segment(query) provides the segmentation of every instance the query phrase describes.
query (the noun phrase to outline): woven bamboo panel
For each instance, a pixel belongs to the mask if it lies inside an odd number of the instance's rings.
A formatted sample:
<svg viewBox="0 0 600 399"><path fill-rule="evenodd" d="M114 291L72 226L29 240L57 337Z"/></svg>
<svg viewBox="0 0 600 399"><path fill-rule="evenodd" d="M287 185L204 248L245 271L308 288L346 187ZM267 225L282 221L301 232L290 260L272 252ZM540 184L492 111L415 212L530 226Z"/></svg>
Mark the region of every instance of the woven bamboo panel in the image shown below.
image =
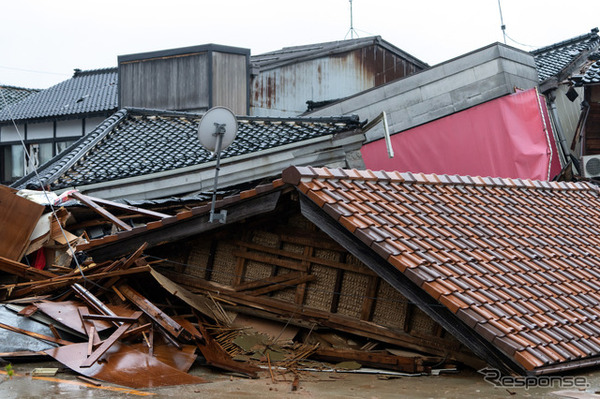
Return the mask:
<svg viewBox="0 0 600 399"><path fill-rule="evenodd" d="M276 234L264 231L258 230L252 231L252 237L251 242L257 244L263 245L263 246L275 248L279 247L279 236Z"/></svg>
<svg viewBox="0 0 600 399"><path fill-rule="evenodd" d="M437 324L428 316L422 311L418 307L413 307L409 332L418 332L422 334L429 335L434 335L434 330Z"/></svg>
<svg viewBox="0 0 600 399"><path fill-rule="evenodd" d="M265 263L248 260L246 263L246 269L244 277L243 282L248 282L252 281L261 280L271 276L273 272L273 266ZM286 274L285 273L280 274Z"/></svg>
<svg viewBox="0 0 600 399"><path fill-rule="evenodd" d="M210 242L205 240L196 240L190 245L192 246L187 263L188 264L186 268L185 273L195 277L199 277L204 278L207 265L210 254Z"/></svg>
<svg viewBox="0 0 600 399"><path fill-rule="evenodd" d="M363 302L365 299L370 278L367 276L352 272L346 271L342 281L342 287L337 312L341 314L357 318L360 318Z"/></svg>
<svg viewBox="0 0 600 399"><path fill-rule="evenodd" d="M315 249L313 255L314 257L335 261L339 261L341 257L341 256L340 252L335 251L331 250L321 249Z"/></svg>
<svg viewBox="0 0 600 399"><path fill-rule="evenodd" d="M407 309L407 299L385 281L381 281L377 294L376 302L372 320L375 323L390 327L403 328L406 319Z"/></svg>
<svg viewBox="0 0 600 399"><path fill-rule="evenodd" d="M232 285L235 272L235 267L237 262L237 258L233 253L240 248L236 245L230 244L226 242L220 242L217 248L213 265L213 268L211 280L218 283L228 285Z"/></svg>
<svg viewBox="0 0 600 399"><path fill-rule="evenodd" d="M330 311L333 297L333 288L335 285L337 270L333 268L317 265L312 265L312 274L316 275L317 279L311 282L308 286L304 305L325 311Z"/></svg>
<svg viewBox="0 0 600 399"><path fill-rule="evenodd" d="M285 288L274 292L272 295L273 298L284 301L289 303L293 303L295 299L296 287L298 286L290 286L289 288ZM281 274L286 274L284 273L278 273ZM309 285L312 283L308 283Z"/></svg>
<svg viewBox="0 0 600 399"><path fill-rule="evenodd" d="M314 226L311 222L302 215L301 214L298 214L291 216L288 221L287 225L290 226L298 228L302 230L313 230Z"/></svg>
<svg viewBox="0 0 600 399"><path fill-rule="evenodd" d="M359 267L365 270L370 270L369 268L362 263L359 259L352 255L348 253L346 257L346 259L345 263L351 265Z"/></svg>
<svg viewBox="0 0 600 399"><path fill-rule="evenodd" d="M294 244L288 243L283 243L282 245L282 249L289 252L297 254L303 254L305 249L305 247L301 245Z"/></svg>

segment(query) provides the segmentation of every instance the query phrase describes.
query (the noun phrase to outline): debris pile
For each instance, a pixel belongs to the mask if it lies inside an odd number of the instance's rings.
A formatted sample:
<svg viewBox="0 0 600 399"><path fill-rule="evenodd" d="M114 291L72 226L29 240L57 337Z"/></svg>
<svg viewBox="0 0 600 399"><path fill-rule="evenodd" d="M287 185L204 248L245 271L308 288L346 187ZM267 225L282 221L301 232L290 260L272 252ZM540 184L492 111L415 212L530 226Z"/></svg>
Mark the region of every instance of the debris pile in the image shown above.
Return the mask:
<svg viewBox="0 0 600 399"><path fill-rule="evenodd" d="M288 381L284 374L293 373L292 388L297 388L301 370L345 370L369 367L404 373L427 373L434 367L450 367L442 356L430 356L405 351L385 343L332 329L318 320L304 323L292 322L293 316L285 323L265 316L260 302L251 299L279 290L281 285L294 286L314 281L316 275L293 272L281 276L242 282L224 293L192 285L187 287L159 272L163 260L153 260L145 254L148 244L143 244L134 252L120 258L97 262L76 248L90 240L86 229L74 228L73 215L65 208L47 207L21 197L8 188L0 187L3 227L0 254L1 285L0 334L14 334L3 341L0 357L8 359L30 359L49 356L81 376L134 388L203 383L207 381L188 372L199 356L208 365L236 375L257 378L261 373L275 381ZM115 216L100 205L117 208L141 220L164 219L170 215L87 197L75 191L52 201L54 205L75 198L101 218L85 222L86 227L107 224L120 231L131 231L137 227Z"/></svg>

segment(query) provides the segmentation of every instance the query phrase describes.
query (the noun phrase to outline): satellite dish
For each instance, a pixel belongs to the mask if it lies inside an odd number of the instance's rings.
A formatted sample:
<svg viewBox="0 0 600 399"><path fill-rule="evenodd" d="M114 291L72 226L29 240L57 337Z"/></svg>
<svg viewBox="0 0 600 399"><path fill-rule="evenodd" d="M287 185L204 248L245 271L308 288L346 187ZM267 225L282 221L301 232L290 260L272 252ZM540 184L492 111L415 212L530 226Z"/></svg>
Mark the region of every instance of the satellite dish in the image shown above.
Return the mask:
<svg viewBox="0 0 600 399"><path fill-rule="evenodd" d="M228 147L234 140L236 136L238 128L237 119L231 110L225 107L213 107L205 113L199 122L198 133L200 144L205 148L212 152L217 152ZM219 136L222 140L219 146Z"/></svg>
<svg viewBox="0 0 600 399"><path fill-rule="evenodd" d="M209 222L218 221L222 223L226 222L227 211L222 209L219 214L215 214L216 194L218 186L218 176L220 168L220 156L221 150L228 147L234 140L236 136L238 128L237 120L232 111L224 107L214 107L207 111L200 120L198 128L198 135L200 144L208 150L216 153L216 162L213 194Z"/></svg>

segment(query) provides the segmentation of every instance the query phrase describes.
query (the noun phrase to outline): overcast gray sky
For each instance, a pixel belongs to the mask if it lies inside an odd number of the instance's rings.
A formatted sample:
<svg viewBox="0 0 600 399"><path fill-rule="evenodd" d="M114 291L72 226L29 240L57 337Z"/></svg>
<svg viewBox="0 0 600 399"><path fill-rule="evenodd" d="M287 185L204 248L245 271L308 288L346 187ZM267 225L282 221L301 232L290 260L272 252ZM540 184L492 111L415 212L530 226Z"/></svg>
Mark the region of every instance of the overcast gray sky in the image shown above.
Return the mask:
<svg viewBox="0 0 600 399"><path fill-rule="evenodd" d="M0 84L34 88L46 88L71 77L74 68L93 69L116 66L119 55L213 43L250 49L253 55L289 46L339 40L350 37L350 0L172 0L168 1L142 0L0 0ZM353 0L353 19L355 32L361 37L377 35L423 61L433 65L495 42L503 42L498 0ZM501 0L502 11L508 36L521 44L507 40L507 44L526 50L545 46L583 34L600 25L600 0Z"/></svg>

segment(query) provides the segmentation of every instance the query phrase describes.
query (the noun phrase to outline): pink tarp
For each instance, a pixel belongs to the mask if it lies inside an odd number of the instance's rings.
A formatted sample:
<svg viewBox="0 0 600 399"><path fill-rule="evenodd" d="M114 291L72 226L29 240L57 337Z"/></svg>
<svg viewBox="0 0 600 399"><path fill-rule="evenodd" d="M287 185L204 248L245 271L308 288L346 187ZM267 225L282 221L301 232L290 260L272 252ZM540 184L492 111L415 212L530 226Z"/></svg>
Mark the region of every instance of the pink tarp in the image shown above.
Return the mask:
<svg viewBox="0 0 600 399"><path fill-rule="evenodd" d="M560 172L561 167L544 100L535 89L531 89L502 97L406 131L392 135L391 142L395 154L395 158L388 158L384 139L366 144L361 150L366 167L373 170L390 170L431 173L440 174L521 178L525 179L548 180Z"/></svg>

